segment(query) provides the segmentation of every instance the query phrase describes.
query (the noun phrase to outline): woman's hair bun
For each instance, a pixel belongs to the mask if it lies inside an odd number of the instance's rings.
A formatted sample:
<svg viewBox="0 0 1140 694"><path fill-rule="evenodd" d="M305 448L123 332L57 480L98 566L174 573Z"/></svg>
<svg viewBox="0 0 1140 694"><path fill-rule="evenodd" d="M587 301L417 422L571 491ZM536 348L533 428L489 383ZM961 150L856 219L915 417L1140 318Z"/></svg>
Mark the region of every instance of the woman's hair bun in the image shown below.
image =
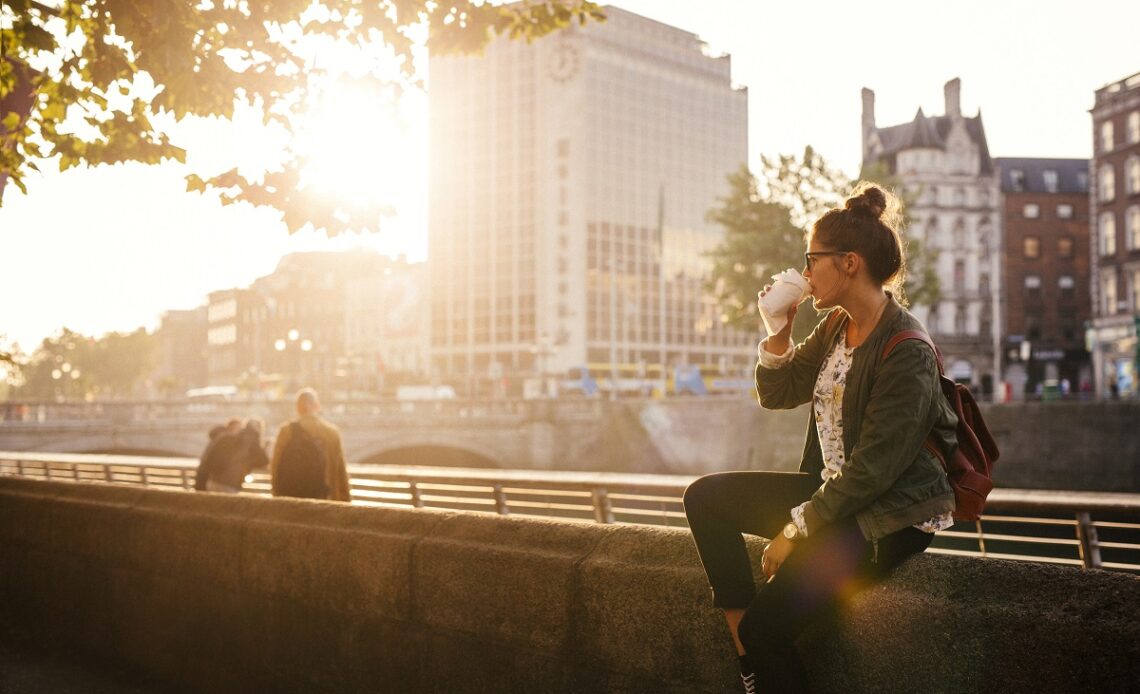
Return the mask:
<svg viewBox="0 0 1140 694"><path fill-rule="evenodd" d="M880 217L887 208L887 200L885 194L880 188L873 186L868 186L845 201L845 209L853 212L866 214L876 219Z"/></svg>

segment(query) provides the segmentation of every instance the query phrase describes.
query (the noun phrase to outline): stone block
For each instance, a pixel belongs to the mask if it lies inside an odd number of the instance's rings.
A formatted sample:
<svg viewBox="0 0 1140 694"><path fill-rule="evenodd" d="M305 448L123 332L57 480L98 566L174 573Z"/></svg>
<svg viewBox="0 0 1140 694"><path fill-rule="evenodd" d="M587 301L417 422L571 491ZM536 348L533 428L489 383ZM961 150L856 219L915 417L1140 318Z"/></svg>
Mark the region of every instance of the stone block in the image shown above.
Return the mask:
<svg viewBox="0 0 1140 694"><path fill-rule="evenodd" d="M731 638L721 613L711 607L709 587L689 532L628 525L606 535L595 550L579 567L580 597L576 605L573 659L580 665L616 673L637 673L644 688L630 691L652 691L671 682L733 682L739 676L735 670Z"/></svg>
<svg viewBox="0 0 1140 694"><path fill-rule="evenodd" d="M506 643L544 653L557 653L564 649L573 633L570 618L578 593L575 567L610 529L583 524L456 513L438 526L416 546L414 560L415 619L434 629L450 630L491 642Z"/></svg>
<svg viewBox="0 0 1140 694"><path fill-rule="evenodd" d="M447 512L368 508L301 500L267 499L260 504L258 513L247 522L240 563L243 588L248 592L277 597L313 608L345 614L366 614L393 619L408 619L413 601L412 568L414 547L430 530L449 516Z"/></svg>

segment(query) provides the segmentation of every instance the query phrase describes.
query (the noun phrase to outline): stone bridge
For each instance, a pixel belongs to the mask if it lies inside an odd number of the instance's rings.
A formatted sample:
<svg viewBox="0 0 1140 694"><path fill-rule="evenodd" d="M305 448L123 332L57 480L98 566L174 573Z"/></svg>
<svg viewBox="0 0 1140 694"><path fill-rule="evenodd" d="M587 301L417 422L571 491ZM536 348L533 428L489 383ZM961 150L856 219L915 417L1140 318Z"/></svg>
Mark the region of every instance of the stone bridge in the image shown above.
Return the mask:
<svg viewBox="0 0 1140 694"><path fill-rule="evenodd" d="M352 464L380 463L652 473L696 474L727 469L791 470L797 466L807 419L806 407L788 411L764 411L749 400L706 398L658 400L571 400L400 402L327 402L324 414L342 429L347 457ZM1010 487L1140 492L1140 426L1140 402L1040 402L983 406L984 412L1003 452L997 470L997 482ZM208 428L229 418L256 416L268 421L270 434L290 416L290 402L187 403L182 401L122 403L0 403L0 450L197 456L205 444Z"/></svg>

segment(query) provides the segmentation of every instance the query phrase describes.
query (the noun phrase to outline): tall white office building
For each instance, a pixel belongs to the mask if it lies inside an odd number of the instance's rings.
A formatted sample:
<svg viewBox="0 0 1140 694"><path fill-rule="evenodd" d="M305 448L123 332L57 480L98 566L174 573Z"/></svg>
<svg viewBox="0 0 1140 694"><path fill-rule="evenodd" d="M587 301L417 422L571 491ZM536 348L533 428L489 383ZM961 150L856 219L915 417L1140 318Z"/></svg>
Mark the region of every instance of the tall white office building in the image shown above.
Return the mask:
<svg viewBox="0 0 1140 694"><path fill-rule="evenodd" d="M724 232L705 215L729 189L725 178L747 159L747 91L731 83L729 56L712 56L697 35L608 6L608 21L562 31L535 42L495 40L481 56L433 57L430 62L430 132L431 166L429 238L433 371L438 375L480 378L560 372L587 363L660 364L712 364L737 373L754 361L756 334L726 329L704 287L709 265L702 253L717 244Z"/></svg>

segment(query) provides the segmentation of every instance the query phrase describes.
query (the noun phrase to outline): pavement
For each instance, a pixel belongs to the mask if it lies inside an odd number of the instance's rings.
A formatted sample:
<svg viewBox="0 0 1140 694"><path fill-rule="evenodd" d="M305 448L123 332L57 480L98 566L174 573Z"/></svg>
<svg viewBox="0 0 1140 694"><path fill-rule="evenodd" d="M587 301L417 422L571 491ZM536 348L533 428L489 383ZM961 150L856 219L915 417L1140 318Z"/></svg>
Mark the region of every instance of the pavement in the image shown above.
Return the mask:
<svg viewBox="0 0 1140 694"><path fill-rule="evenodd" d="M0 629L0 691L4 694L157 694L168 690L138 673L132 672L120 667L73 654L58 653L33 645L21 634L8 629Z"/></svg>

